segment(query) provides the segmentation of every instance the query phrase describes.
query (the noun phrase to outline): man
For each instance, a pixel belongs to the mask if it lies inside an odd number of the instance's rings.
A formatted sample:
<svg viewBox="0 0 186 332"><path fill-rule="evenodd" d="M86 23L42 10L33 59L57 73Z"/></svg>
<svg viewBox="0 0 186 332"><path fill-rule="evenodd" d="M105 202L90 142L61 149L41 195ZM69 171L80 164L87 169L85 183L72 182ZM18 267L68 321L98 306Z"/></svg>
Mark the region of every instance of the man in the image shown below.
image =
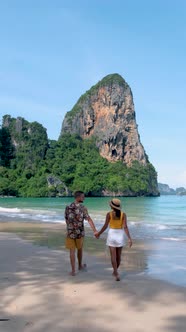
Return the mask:
<svg viewBox="0 0 186 332"><path fill-rule="evenodd" d="M85 198L84 193L81 191L76 191L74 194L75 201L65 208L65 218L67 227L66 248L70 250L70 260L72 272L71 270L70 275L75 276L76 272L75 271L75 253L77 248L77 252L78 266L79 270L82 270L86 268L86 264L82 264L83 248L83 240L85 235L84 226L84 219L86 219L89 223L95 235L97 234L97 231L93 222L85 206L81 205L83 202Z"/></svg>

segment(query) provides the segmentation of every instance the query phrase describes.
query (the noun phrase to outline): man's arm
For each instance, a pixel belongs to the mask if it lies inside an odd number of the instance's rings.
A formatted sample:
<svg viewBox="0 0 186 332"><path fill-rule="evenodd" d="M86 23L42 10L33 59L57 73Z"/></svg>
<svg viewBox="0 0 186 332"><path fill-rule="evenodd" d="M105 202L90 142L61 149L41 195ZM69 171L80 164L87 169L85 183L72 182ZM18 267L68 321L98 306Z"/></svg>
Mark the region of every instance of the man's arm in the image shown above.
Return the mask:
<svg viewBox="0 0 186 332"><path fill-rule="evenodd" d="M97 231L95 227L94 223L90 216L87 218L87 220L88 222L94 233L94 234L98 232Z"/></svg>
<svg viewBox="0 0 186 332"><path fill-rule="evenodd" d="M65 217L65 221L67 225L68 223L68 206L66 206L64 215Z"/></svg>

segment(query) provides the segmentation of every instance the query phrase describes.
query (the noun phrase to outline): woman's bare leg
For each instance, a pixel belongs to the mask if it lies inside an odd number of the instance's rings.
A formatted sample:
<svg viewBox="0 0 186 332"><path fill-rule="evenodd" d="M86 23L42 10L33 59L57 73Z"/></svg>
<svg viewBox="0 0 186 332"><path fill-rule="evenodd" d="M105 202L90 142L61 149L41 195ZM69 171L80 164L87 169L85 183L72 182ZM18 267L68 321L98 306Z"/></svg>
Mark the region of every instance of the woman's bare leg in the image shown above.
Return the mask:
<svg viewBox="0 0 186 332"><path fill-rule="evenodd" d="M116 254L116 248L114 247L109 246L111 258L111 262L113 269L113 274L115 277L118 282L120 280L119 277L117 269L117 265Z"/></svg>
<svg viewBox="0 0 186 332"><path fill-rule="evenodd" d="M121 258L122 248L124 247L117 247L116 250L116 254L117 268L119 268L121 262Z"/></svg>

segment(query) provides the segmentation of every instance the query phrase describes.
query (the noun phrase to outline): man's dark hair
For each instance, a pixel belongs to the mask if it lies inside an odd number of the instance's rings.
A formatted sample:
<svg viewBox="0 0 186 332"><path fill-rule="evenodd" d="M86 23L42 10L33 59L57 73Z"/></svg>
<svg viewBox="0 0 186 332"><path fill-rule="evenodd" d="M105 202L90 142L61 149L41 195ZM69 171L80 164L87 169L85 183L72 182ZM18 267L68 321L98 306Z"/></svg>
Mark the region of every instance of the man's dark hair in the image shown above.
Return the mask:
<svg viewBox="0 0 186 332"><path fill-rule="evenodd" d="M74 191L74 197L75 199L83 194L84 196L84 192L80 191L76 191L75 193Z"/></svg>

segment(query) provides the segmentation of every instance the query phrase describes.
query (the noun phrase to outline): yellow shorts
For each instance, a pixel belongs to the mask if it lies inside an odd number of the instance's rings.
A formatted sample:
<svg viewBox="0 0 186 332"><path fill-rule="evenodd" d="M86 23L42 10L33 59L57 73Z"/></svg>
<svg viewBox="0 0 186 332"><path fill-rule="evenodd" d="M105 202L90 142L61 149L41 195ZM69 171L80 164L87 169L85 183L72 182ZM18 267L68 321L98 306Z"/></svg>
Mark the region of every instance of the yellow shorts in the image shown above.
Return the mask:
<svg viewBox="0 0 186 332"><path fill-rule="evenodd" d="M68 237L67 236L65 243L66 248L69 249L81 249L83 246L83 237L82 237L78 239L72 239Z"/></svg>

